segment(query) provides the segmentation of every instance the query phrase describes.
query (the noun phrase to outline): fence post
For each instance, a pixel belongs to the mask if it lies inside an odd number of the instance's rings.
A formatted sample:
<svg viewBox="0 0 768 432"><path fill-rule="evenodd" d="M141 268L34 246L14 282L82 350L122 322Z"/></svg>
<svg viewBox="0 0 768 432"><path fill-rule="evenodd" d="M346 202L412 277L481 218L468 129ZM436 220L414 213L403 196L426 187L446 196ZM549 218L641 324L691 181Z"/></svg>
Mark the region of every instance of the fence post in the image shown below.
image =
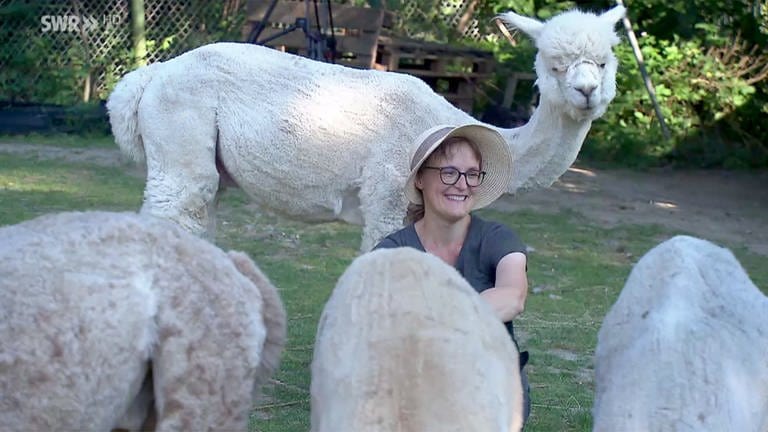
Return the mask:
<svg viewBox="0 0 768 432"><path fill-rule="evenodd" d="M134 60L134 67L142 66L146 64L146 44L145 21L145 15L144 0L131 0L131 17L132 39L132 48Z"/></svg>
<svg viewBox="0 0 768 432"><path fill-rule="evenodd" d="M639 45L631 25L629 18L626 15L623 19L623 23L628 35L641 74L647 91L652 103L664 137L667 141L670 137L670 133L668 129L656 97L655 91L649 75L647 72ZM616 3L624 7L624 5L622 0L617 0Z"/></svg>

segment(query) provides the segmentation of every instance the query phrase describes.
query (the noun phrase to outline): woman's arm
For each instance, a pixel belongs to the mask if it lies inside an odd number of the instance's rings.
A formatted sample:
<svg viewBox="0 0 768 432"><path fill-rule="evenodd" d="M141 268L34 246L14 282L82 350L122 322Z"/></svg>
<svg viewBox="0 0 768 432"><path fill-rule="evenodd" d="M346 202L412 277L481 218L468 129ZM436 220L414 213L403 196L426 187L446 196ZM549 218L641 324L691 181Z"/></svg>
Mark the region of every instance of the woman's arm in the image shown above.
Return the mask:
<svg viewBox="0 0 768 432"><path fill-rule="evenodd" d="M480 294L491 306L494 310L497 316L504 322L510 321L523 312L528 290L528 284L526 268L527 259L525 254L518 252L514 252L506 255L498 262L496 270L496 285L484 291Z"/></svg>

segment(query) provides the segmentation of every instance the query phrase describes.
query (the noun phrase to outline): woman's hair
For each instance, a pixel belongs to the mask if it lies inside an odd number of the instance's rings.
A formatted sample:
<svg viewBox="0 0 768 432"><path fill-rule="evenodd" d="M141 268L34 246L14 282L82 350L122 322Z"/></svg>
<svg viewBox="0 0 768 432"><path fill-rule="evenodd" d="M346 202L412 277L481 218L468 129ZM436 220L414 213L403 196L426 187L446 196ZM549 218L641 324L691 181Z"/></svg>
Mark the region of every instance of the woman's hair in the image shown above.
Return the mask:
<svg viewBox="0 0 768 432"><path fill-rule="evenodd" d="M428 162L437 159L447 159L449 155L455 152L457 147L461 144L467 144L470 148L477 159L482 169L482 155L477 144L467 138L459 136L455 136L449 138L444 141L432 152L419 169L417 176L421 175L424 166L428 165ZM409 203L406 212L403 222L404 225L414 223L423 218L425 213L425 210L422 199L422 204Z"/></svg>

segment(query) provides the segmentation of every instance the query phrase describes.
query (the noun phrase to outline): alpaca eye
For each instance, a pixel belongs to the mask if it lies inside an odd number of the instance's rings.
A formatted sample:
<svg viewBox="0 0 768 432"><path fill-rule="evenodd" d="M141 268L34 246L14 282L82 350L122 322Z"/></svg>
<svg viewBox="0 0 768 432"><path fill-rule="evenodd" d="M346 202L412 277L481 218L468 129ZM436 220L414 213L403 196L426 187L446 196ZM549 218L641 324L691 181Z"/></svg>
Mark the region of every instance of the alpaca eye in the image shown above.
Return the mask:
<svg viewBox="0 0 768 432"><path fill-rule="evenodd" d="M606 63L602 63L598 66L602 69L604 69L606 67Z"/></svg>

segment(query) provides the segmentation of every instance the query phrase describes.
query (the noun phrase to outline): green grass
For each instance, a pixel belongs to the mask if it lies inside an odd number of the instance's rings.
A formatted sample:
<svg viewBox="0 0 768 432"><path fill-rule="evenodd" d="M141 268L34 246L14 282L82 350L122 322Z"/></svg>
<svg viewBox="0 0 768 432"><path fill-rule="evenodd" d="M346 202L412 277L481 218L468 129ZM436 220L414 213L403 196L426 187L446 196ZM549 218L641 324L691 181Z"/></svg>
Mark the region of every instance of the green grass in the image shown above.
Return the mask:
<svg viewBox="0 0 768 432"><path fill-rule="evenodd" d="M26 135L10 134L0 134L0 142L7 143L19 143L49 145L67 148L115 148L114 138L110 135L96 134L91 134L86 136L82 136L60 133L41 134L39 133L31 133Z"/></svg>
<svg viewBox="0 0 768 432"><path fill-rule="evenodd" d="M97 209L118 211L136 209L140 206L143 187L143 180L117 172L113 169L84 164L70 164L54 161L40 161L33 157L4 154L0 152L0 220L1 224L13 224L42 214L61 211Z"/></svg>
<svg viewBox="0 0 768 432"><path fill-rule="evenodd" d="M633 264L652 247L673 234L661 227L629 225L607 228L593 224L579 214L568 212L549 214L523 211L512 214L486 210L479 212L485 217L503 222L514 228L534 250L529 256L529 295L526 310L516 324L523 348L530 351L529 377L532 387L533 411L526 431L591 431L591 409L593 397L593 358L597 334L602 318L616 299ZM217 244L223 248L245 251L254 259L279 289L287 309L289 338L280 369L251 417L251 430L265 432L307 431L309 427L309 388L313 341L321 310L338 278L356 255L360 239L360 228L340 223L309 225L258 212L240 190L230 190L220 202ZM46 160L0 153L0 225L13 224L45 213L69 210L136 210L140 205L144 181L118 168L103 168L95 165ZM733 248L735 253L758 286L768 288L768 272L764 257L752 254L741 248ZM103 146L98 140L86 145L71 137L58 138L61 144L16 137L11 141L73 147Z"/></svg>

